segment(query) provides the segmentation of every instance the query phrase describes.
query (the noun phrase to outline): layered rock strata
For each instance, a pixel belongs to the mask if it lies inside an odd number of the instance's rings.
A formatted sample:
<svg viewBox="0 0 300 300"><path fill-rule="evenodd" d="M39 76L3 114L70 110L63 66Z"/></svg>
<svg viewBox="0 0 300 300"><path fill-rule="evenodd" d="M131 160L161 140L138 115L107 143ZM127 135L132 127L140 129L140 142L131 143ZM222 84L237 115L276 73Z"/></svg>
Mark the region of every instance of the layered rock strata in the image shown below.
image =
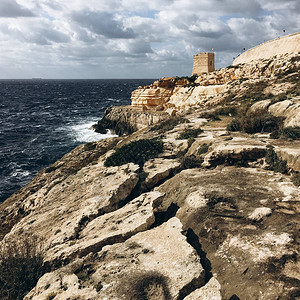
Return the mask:
<svg viewBox="0 0 300 300"><path fill-rule="evenodd" d="M249 96L269 98L271 102L273 96L280 94L287 94L291 93L291 100L299 105L299 99L293 97L299 94L299 73L300 61L297 53L276 56L272 59L261 59L252 61L246 64L242 64L221 69L207 74L203 74L197 77L186 77L180 78L176 77L168 78L163 78L146 87L142 87L132 92L132 106L163 107L163 108L174 107L179 109L198 106L206 108L229 102L233 98L237 99L249 98ZM292 121L288 124L294 124Z"/></svg>

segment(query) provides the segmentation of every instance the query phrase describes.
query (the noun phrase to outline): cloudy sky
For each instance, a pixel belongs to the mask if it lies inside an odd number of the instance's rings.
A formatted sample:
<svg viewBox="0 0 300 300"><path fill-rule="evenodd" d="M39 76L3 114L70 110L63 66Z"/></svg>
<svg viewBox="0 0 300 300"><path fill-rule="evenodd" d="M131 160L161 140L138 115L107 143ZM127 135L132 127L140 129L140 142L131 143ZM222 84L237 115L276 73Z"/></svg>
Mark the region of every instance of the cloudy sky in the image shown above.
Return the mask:
<svg viewBox="0 0 300 300"><path fill-rule="evenodd" d="M155 78L166 76L191 75L193 54L209 51L213 48L216 55L216 67L220 68L231 64L233 58L241 52L243 48L248 49L262 42L284 35L300 31L300 0L295 0L0 0L0 78L30 78L34 77L53 78Z"/></svg>

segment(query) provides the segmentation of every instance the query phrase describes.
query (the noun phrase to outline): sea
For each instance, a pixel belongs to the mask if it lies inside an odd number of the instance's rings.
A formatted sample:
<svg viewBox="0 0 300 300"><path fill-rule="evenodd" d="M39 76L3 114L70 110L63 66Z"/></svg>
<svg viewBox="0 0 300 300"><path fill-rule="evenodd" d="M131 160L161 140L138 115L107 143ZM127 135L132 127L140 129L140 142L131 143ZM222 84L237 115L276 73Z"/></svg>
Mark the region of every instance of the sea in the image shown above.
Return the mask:
<svg viewBox="0 0 300 300"><path fill-rule="evenodd" d="M83 143L92 142L112 136L110 132L106 134L100 134L91 130L91 126L101 119L106 108L110 106L123 105L129 105L132 91L140 86L151 84L155 79L73 80L54 80L32 79L30 80L0 80L0 203L16 191L27 184L39 171L53 163L75 147Z"/></svg>

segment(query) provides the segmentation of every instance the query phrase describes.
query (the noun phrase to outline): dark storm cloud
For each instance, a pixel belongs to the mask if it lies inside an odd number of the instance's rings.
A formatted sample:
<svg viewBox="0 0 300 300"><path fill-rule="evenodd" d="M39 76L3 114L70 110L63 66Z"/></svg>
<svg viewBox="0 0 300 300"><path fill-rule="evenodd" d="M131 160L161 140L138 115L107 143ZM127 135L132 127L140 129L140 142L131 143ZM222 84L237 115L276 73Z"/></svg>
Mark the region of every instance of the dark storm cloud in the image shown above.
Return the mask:
<svg viewBox="0 0 300 300"><path fill-rule="evenodd" d="M134 38L135 36L133 30L129 28L125 28L122 22L115 19L113 14L105 12L87 11L81 12L75 12L71 14L71 19L82 27L87 29L96 34L104 36L107 38L115 39L116 38L125 39Z"/></svg>
<svg viewBox="0 0 300 300"><path fill-rule="evenodd" d="M34 17L35 15L29 10L21 6L14 0L0 0L0 17L10 18L23 17Z"/></svg>

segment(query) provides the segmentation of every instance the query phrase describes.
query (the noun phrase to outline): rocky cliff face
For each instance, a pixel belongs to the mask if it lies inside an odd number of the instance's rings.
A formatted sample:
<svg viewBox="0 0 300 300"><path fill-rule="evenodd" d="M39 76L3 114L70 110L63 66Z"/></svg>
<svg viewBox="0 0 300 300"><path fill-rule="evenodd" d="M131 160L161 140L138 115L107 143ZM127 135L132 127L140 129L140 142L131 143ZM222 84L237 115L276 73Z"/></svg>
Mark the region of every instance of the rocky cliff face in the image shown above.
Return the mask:
<svg viewBox="0 0 300 300"><path fill-rule="evenodd" d="M300 63L299 54L292 54L280 55L270 59L263 59L252 61L248 64L241 64L221 69L208 74L201 75L196 78L192 77L188 78L164 78L149 86L133 91L132 96L132 105L150 107L163 106L164 108L175 107L179 110L197 106L203 109L223 104L228 104L232 103L236 105L247 99L250 104L252 100L266 99L270 101L269 104L276 102L280 102L280 98L275 96L281 95L284 96L281 100L289 98L289 101L282 105L278 103L269 109L270 112L286 117L286 126L299 126L299 83L299 73Z"/></svg>
<svg viewBox="0 0 300 300"><path fill-rule="evenodd" d="M132 134L79 146L50 167L43 170L25 187L0 205L0 260L5 261L11 254L5 249L34 237L45 266L44 273L28 292L24 299L221 299L296 299L299 295L299 261L300 139L273 138L268 132L251 133L227 130L226 125L232 122L232 109L246 101L249 111L269 110L278 115L298 110L297 84L294 70L284 75L276 69L283 77L264 79L234 79L237 69L231 68L223 72L224 96L212 96L202 105L196 105L189 109L178 111L175 117L160 110L126 107L110 109L101 123L101 127L116 127L123 133L130 129ZM158 88L187 91L216 86L213 75L205 75L214 84L191 87L179 87L174 79L169 79ZM163 142L163 148L156 157L147 158L152 140ZM288 122L299 122L299 115L295 114ZM115 158L109 166L106 161L114 152ZM251 100L259 94L271 98ZM126 152L127 145L135 145L131 153ZM283 93L289 98L280 100ZM26 251L20 259L26 260ZM184 79L181 84L186 85L188 79ZM272 67L272 60L265 71ZM171 107L168 100L164 105Z"/></svg>

